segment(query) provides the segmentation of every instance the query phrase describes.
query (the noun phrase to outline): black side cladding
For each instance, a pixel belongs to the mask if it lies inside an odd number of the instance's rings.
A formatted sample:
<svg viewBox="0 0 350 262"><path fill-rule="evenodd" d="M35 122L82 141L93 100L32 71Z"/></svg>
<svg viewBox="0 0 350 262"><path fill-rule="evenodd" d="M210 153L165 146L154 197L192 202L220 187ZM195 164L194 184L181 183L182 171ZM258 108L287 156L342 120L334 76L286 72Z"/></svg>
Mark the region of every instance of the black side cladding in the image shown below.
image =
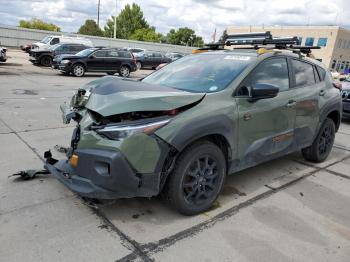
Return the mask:
<svg viewBox="0 0 350 262"><path fill-rule="evenodd" d="M129 91L127 92L136 91L153 91L155 92L160 91L177 92L181 92L180 90L162 86L145 83L141 81L130 80L126 79L122 79L115 77L110 77L96 87L92 92L92 93L100 95L107 95L115 93Z"/></svg>

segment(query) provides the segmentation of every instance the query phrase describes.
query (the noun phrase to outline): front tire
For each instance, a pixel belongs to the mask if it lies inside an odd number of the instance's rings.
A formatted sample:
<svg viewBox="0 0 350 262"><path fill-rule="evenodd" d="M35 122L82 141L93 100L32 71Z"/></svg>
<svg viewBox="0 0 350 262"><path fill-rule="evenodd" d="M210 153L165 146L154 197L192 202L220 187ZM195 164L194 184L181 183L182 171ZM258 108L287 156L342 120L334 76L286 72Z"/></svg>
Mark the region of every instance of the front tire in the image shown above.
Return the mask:
<svg viewBox="0 0 350 262"><path fill-rule="evenodd" d="M85 73L85 69L83 65L81 64L75 64L73 67L72 72L74 76L78 77L82 77Z"/></svg>
<svg viewBox="0 0 350 262"><path fill-rule="evenodd" d="M305 160L306 160L317 163L323 162L328 156L332 149L335 137L335 125L332 119L328 118L326 118L321 127L318 134L313 142L313 144L309 147L302 149L302 154Z"/></svg>
<svg viewBox="0 0 350 262"><path fill-rule="evenodd" d="M52 62L52 58L49 56L43 56L40 60L40 64L43 66L47 67L51 66Z"/></svg>
<svg viewBox="0 0 350 262"><path fill-rule="evenodd" d="M137 70L140 70L142 67L142 63L138 61L136 63Z"/></svg>
<svg viewBox="0 0 350 262"><path fill-rule="evenodd" d="M181 154L177 160L173 171L170 175L164 192L170 204L182 214L187 215L192 215L200 213L209 209L218 196L223 186L226 175L226 162L225 157L221 149L211 142L203 140L194 144L186 149Z"/></svg>

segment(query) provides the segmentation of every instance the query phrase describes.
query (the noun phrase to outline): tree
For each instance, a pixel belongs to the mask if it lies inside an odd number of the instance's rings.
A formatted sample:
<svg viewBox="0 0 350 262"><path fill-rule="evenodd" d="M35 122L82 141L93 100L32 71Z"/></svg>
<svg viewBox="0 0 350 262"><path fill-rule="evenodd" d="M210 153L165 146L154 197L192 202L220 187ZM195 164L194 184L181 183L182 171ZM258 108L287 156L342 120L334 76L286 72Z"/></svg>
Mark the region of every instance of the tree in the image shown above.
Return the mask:
<svg viewBox="0 0 350 262"><path fill-rule="evenodd" d="M19 25L19 27L33 29L46 30L51 31L60 32L60 27L57 26L51 23L47 23L39 19L33 18L32 19L28 21L24 20L20 20Z"/></svg>
<svg viewBox="0 0 350 262"><path fill-rule="evenodd" d="M196 36L194 30L191 29L187 27L183 27L185 28L179 28L178 30L172 29L171 29L167 35L167 42L170 44L182 45L195 46L203 46L204 42L202 38L203 37Z"/></svg>
<svg viewBox="0 0 350 262"><path fill-rule="evenodd" d="M80 27L78 33L81 34L95 36L103 36L103 31L100 29L95 21L91 19L87 19L84 24Z"/></svg>
<svg viewBox="0 0 350 262"><path fill-rule="evenodd" d="M135 30L135 31L130 37L129 39L132 40L144 41L151 42L161 42L162 36L162 34L155 32L155 29L153 28L142 28Z"/></svg>
<svg viewBox="0 0 350 262"><path fill-rule="evenodd" d="M139 5L134 3L130 6L131 5L127 4L117 17L116 26L116 38L129 39L132 34L134 34L137 29L149 28L149 26L143 15L143 13ZM105 28L105 37L113 37L114 33L114 15L107 22Z"/></svg>

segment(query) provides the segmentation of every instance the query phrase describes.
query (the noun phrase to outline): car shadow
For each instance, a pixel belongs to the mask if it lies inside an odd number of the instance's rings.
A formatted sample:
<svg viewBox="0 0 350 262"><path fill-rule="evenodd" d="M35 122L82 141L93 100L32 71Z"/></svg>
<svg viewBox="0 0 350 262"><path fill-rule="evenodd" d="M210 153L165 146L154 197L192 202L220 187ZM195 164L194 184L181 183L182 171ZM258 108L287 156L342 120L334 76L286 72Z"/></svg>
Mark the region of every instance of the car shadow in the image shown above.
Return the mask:
<svg viewBox="0 0 350 262"><path fill-rule="evenodd" d="M277 187L296 179L314 169L308 166L296 162L294 159L301 158L300 154L293 154L234 174L227 177L224 187L220 195L209 211L203 213L192 217L187 217L180 214L175 210L161 197L124 199L102 202L96 205L106 217L116 226L122 230L124 228L129 230L131 224L135 227L142 227L141 231L130 232L131 236L142 242L155 232L159 234L158 239L163 238L182 230L192 227L232 208L244 202L254 198L270 190L274 187Z"/></svg>

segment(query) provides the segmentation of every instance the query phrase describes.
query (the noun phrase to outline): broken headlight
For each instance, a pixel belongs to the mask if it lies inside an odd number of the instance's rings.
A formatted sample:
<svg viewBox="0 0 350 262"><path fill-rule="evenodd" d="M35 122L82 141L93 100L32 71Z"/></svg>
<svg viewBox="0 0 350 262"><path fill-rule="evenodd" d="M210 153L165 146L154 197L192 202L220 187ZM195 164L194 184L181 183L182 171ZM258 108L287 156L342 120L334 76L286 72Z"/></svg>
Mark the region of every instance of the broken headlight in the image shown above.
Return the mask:
<svg viewBox="0 0 350 262"><path fill-rule="evenodd" d="M120 125L107 125L102 128L92 128L99 134L109 139L114 140L122 140L134 134L141 133L147 134L151 134L157 130L158 129L167 124L170 120L170 118L157 121L144 123L135 124L131 124L131 123L127 125L126 124Z"/></svg>

